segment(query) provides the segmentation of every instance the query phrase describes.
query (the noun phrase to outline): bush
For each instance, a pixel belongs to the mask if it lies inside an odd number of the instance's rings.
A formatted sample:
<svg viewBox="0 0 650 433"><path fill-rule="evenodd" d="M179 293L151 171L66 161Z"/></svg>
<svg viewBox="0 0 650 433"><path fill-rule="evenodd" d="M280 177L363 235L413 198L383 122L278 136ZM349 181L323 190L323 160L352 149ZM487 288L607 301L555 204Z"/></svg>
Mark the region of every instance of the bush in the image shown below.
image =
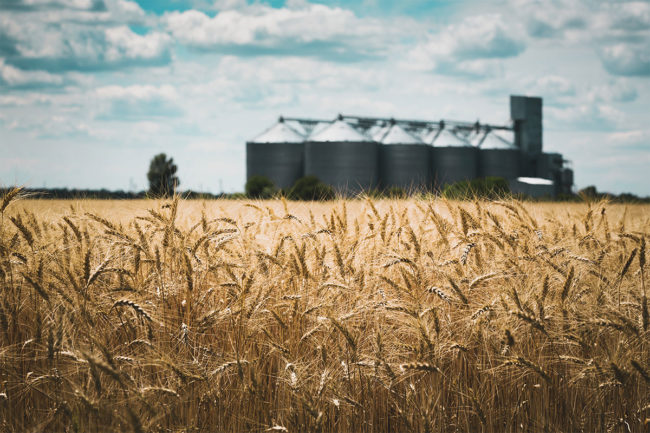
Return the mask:
<svg viewBox="0 0 650 433"><path fill-rule="evenodd" d="M469 181L466 180L447 185L442 192L443 196L450 199L465 200L477 198L493 200L502 198L509 195L510 191L508 183L506 179L499 177L476 178Z"/></svg>
<svg viewBox="0 0 650 433"><path fill-rule="evenodd" d="M268 178L264 176L255 175L249 178L245 186L245 190L246 196L250 198L261 199L268 199L272 198L277 193L277 189L274 183Z"/></svg>
<svg viewBox="0 0 650 433"><path fill-rule="evenodd" d="M306 176L297 180L288 193L288 198L292 200L330 200L334 199L335 195L334 189L329 185L322 182L315 176Z"/></svg>

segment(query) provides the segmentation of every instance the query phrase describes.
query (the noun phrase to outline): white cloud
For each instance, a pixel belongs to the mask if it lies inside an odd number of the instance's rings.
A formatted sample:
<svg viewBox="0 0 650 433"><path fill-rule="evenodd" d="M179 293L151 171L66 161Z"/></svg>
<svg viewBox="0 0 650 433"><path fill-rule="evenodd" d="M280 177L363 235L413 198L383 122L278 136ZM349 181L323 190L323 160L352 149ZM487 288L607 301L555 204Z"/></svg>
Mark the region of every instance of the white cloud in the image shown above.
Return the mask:
<svg viewBox="0 0 650 433"><path fill-rule="evenodd" d="M540 39L552 39L552 44L590 45L598 54L605 69L612 75L627 76L650 76L650 14L650 3L638 1L618 1L556 0L509 0L519 19L524 20L529 36Z"/></svg>
<svg viewBox="0 0 650 433"><path fill-rule="evenodd" d="M603 64L607 71L615 75L632 76L650 76L650 50L648 44L649 40L639 44L633 44L621 43L607 46L601 49L600 53Z"/></svg>
<svg viewBox="0 0 650 433"><path fill-rule="evenodd" d="M641 148L647 151L650 151L650 130L644 129L634 130L612 133L608 135L608 141L614 145L628 147L636 147Z"/></svg>
<svg viewBox="0 0 650 433"><path fill-rule="evenodd" d="M45 71L24 71L9 65L5 64L4 59L0 58L0 86L4 85L15 88L30 88L48 86L61 86L64 82L64 78L61 76L51 74Z"/></svg>
<svg viewBox="0 0 650 433"><path fill-rule="evenodd" d="M25 11L23 10L60 9L87 10L101 10L105 8L104 2L101 0L3 0L0 4L0 9L18 10Z"/></svg>
<svg viewBox="0 0 650 433"><path fill-rule="evenodd" d="M637 99L639 95L636 87L627 79L616 79L604 84L595 86L587 92L587 100L594 102L631 102Z"/></svg>
<svg viewBox="0 0 650 433"><path fill-rule="evenodd" d="M126 26L102 27L88 27L79 25L57 26L45 26L37 22L31 22L17 29L10 24L6 27L12 32L11 36L16 40L16 48L18 55L6 57L6 62L22 69L47 70L51 72L73 70L97 70L136 66L161 65L169 62L171 58L171 38L165 33L155 32L139 35ZM8 22L7 17L0 17L0 26Z"/></svg>
<svg viewBox="0 0 650 433"><path fill-rule="evenodd" d="M560 107L546 106L544 112L545 118L548 118L551 127L560 129L579 130L611 130L617 128L625 119L625 114L621 111L607 104L581 103Z"/></svg>
<svg viewBox="0 0 650 433"><path fill-rule="evenodd" d="M183 116L183 111L178 104L178 95L174 87L167 85L160 86L144 85L121 86L117 85L99 87L94 93L100 104L100 110L96 117L101 120L134 121L169 117L174 118Z"/></svg>
<svg viewBox="0 0 650 433"><path fill-rule="evenodd" d="M273 8L258 4L240 10L224 10L211 18L204 13L196 10L169 13L164 16L163 20L169 32L180 42L196 49L227 52L243 56L265 54L296 55L308 55L350 60L370 55L375 56L385 54L386 46L391 37L399 33L398 26L392 26L373 18L359 18L350 10L316 4L294 8Z"/></svg>
<svg viewBox="0 0 650 433"><path fill-rule="evenodd" d="M546 97L561 96L570 96L574 95L576 90L575 87L571 81L564 77L556 75L548 75L538 78L528 85L532 93L542 95Z"/></svg>
<svg viewBox="0 0 650 433"><path fill-rule="evenodd" d="M461 74L473 76L490 76L499 72L499 62L489 60L516 57L525 50L526 45L516 25L506 24L500 14L488 14L468 17L458 24L451 25L429 36L429 40L414 47L409 54L408 61L410 67L421 70L430 70L445 74Z"/></svg>

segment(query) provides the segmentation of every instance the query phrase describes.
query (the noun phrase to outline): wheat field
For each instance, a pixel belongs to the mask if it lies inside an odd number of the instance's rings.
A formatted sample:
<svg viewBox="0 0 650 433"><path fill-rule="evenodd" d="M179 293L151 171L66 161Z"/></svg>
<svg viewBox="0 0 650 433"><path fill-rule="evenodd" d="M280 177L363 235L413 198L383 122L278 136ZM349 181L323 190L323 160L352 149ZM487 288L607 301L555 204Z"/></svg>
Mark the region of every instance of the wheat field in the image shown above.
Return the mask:
<svg viewBox="0 0 650 433"><path fill-rule="evenodd" d="M9 432L102 431L167 432L637 432L650 431L650 340L647 295L647 238L650 233L650 206L597 203L567 204L536 204L517 202L450 202L442 200L343 200L327 203L216 201L45 201L24 199L17 190L0 201L0 430Z"/></svg>

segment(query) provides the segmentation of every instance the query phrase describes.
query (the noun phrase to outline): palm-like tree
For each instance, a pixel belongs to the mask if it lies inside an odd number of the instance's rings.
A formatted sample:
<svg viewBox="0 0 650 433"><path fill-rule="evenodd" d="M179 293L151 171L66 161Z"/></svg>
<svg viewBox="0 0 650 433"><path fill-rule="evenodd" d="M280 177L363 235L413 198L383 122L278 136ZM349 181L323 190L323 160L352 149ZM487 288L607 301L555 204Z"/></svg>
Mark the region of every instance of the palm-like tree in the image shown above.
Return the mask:
<svg viewBox="0 0 650 433"><path fill-rule="evenodd" d="M151 160L150 166L147 175L149 182L149 193L154 196L159 197L167 197L174 193L174 192L180 183L179 179L176 175L177 167L174 163L173 158L167 159L166 153L160 153Z"/></svg>

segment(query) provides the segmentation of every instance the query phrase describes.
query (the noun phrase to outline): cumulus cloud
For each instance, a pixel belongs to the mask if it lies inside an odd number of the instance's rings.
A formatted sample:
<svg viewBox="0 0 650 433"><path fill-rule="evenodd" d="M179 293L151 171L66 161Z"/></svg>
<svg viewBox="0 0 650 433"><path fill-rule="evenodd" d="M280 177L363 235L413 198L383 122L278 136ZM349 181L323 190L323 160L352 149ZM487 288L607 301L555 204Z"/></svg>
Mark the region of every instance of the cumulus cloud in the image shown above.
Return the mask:
<svg viewBox="0 0 650 433"><path fill-rule="evenodd" d="M616 79L605 84L594 86L587 92L587 99L591 102L620 102L630 102L634 101L638 98L639 94L636 87L627 79Z"/></svg>
<svg viewBox="0 0 650 433"><path fill-rule="evenodd" d="M647 151L650 147L650 130L639 129L641 130L632 130L613 133L608 135L608 141L615 146L636 149L642 149Z"/></svg>
<svg viewBox="0 0 650 433"><path fill-rule="evenodd" d="M0 10L32 11L37 10L68 9L81 10L102 11L106 9L106 6L103 0L3 0L0 3Z"/></svg>
<svg viewBox="0 0 650 433"><path fill-rule="evenodd" d="M556 75L546 75L527 83L526 86L533 94L537 94L549 97L558 97L571 96L575 95L576 91L574 84L571 81L564 77Z"/></svg>
<svg viewBox="0 0 650 433"><path fill-rule="evenodd" d="M20 89L48 87L64 85L65 81L62 76L51 74L45 71L24 71L9 65L5 64L4 59L0 58L0 89L2 86Z"/></svg>
<svg viewBox="0 0 650 433"><path fill-rule="evenodd" d="M626 76L650 76L650 52L648 43L638 44L627 44L621 43L604 47L600 51L600 56L606 70L612 74Z"/></svg>
<svg viewBox="0 0 650 433"><path fill-rule="evenodd" d="M168 13L163 19L167 29L178 41L194 49L241 55L263 55L267 54L316 56L334 60L352 60L382 55L387 41L395 33L395 29L371 18L358 18L352 11L340 8L316 4L311 4L296 8L274 8L258 4L243 9L225 10L211 17L202 12L195 10Z"/></svg>
<svg viewBox="0 0 650 433"><path fill-rule="evenodd" d="M100 28L72 25L62 27L42 26L37 23L30 23L23 27L22 34L16 34L17 41L15 48L18 54L6 57L6 62L23 69L47 70L51 72L74 70L86 71L115 69L120 67L163 65L171 60L171 38L167 34L159 32L151 32L144 35L139 35L126 26L120 26ZM1 18L0 24L5 24Z"/></svg>
<svg viewBox="0 0 650 433"><path fill-rule="evenodd" d="M412 49L409 55L409 65L416 69L429 70L445 74L457 74L480 77L494 75L500 71L500 63L492 60L516 57L524 51L526 46L516 27L503 21L503 17L497 14L470 16L458 24L449 26L430 36L428 40Z"/></svg>
<svg viewBox="0 0 650 433"><path fill-rule="evenodd" d="M547 106L544 112L545 116L550 122L554 128L573 130L588 130L609 131L614 130L624 121L625 117L623 112L607 104L580 103L578 104L559 107Z"/></svg>
<svg viewBox="0 0 650 433"><path fill-rule="evenodd" d="M102 108L96 118L102 120L137 121L153 118L178 117L183 115L183 111L178 104L178 95L174 87L167 85L160 86L144 85L121 86L113 85L98 88L94 93Z"/></svg>
<svg viewBox="0 0 650 433"><path fill-rule="evenodd" d="M650 56L648 48L650 44L650 3L641 1L614 1L610 0L595 2L580 0L509 0L520 19L526 22L526 28L529 36L539 39L553 39L553 43L576 44L589 44L596 50L603 66L609 74L621 76L650 76Z"/></svg>
<svg viewBox="0 0 650 433"><path fill-rule="evenodd" d="M148 17L136 2L128 0L2 0L0 10L0 54L5 64L22 70L45 71L51 74L73 70L84 71L107 70L133 66L146 66L166 64L171 60L171 37L165 32L152 31L145 34L134 33L128 25L146 25Z"/></svg>

